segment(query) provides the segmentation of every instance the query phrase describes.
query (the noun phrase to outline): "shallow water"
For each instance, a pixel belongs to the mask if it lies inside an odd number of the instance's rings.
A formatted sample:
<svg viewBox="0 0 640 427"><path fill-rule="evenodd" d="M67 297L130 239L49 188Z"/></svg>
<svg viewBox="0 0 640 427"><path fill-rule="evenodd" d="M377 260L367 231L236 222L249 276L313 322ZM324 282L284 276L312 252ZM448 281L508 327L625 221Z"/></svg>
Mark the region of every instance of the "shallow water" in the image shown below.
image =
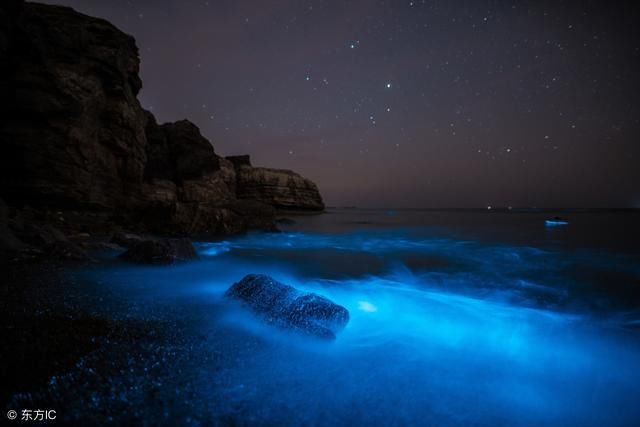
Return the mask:
<svg viewBox="0 0 640 427"><path fill-rule="evenodd" d="M636 214L574 214L568 227L552 231L544 227L544 215L418 212L336 210L326 215L296 218L298 223L277 234L251 234L221 241L197 243L200 261L168 267L127 266L114 259L101 267L69 272L91 284L93 293L115 295L118 303L98 304L91 308L97 315L159 321L181 318L180 340L163 349L161 372L151 379L146 369L122 371L123 378L134 376L141 385L162 377L158 399L163 403L164 413L145 413L146 421L158 416L167 424L372 425L629 425L640 423L640 255L635 249ZM258 318L222 296L225 289L248 273L263 273L302 289L317 292L348 308L352 316L348 326L333 343L318 342L266 326ZM132 402L139 391L119 390ZM605 233L599 228L610 221L613 226Z"/></svg>

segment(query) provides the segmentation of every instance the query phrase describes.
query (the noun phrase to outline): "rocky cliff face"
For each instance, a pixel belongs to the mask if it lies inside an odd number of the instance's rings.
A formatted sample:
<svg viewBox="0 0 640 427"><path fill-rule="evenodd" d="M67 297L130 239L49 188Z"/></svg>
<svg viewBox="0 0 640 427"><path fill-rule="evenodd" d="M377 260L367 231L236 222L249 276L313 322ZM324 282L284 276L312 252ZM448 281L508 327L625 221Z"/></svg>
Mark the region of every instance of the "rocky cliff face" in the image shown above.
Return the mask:
<svg viewBox="0 0 640 427"><path fill-rule="evenodd" d="M136 98L142 84L138 76L138 51L133 38L123 33L106 21L81 15L68 8L10 1L2 4L2 14L9 25L2 27L3 48L0 69L0 176L3 194L7 201L35 205L49 204L109 209L130 205L138 188L128 184L141 182L146 161L144 126L144 114Z"/></svg>
<svg viewBox="0 0 640 427"><path fill-rule="evenodd" d="M228 158L235 165L238 198L257 200L280 209L319 211L324 209L323 201L316 185L311 181L290 170L277 169L258 167L253 167L250 162L249 156L237 156Z"/></svg>
<svg viewBox="0 0 640 427"><path fill-rule="evenodd" d="M247 155L245 164L238 162L243 156L227 160L217 155L213 147L194 124L186 120L159 125L151 113L143 110L136 97L142 85L138 75L139 59L135 40L106 21L81 14L69 8L28 3L18 0L4 0L0 5L0 196L11 206L18 207L26 205L41 209L89 211L111 214L119 220L157 232L229 234L251 228L273 228L274 208L322 209L322 201L315 185L293 172L251 167Z"/></svg>

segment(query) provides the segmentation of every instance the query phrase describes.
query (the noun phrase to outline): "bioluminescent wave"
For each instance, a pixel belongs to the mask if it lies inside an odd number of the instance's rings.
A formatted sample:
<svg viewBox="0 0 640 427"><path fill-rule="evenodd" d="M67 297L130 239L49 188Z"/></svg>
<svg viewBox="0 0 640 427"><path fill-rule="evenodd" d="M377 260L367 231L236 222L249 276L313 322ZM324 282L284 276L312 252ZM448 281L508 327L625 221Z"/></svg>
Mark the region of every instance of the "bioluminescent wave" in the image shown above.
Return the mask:
<svg viewBox="0 0 640 427"><path fill-rule="evenodd" d="M532 305L570 307L575 310L612 309L631 309L640 303L640 293L636 291L640 270L639 257L583 250L564 251L523 246L486 244L476 241L435 238L412 238L410 228L394 232L367 232L340 234L282 233L268 236L256 234L229 241L200 243L200 250L204 257L223 255L230 251L252 260L259 265L281 265L304 276L319 277L348 278L355 275L402 275L404 270L420 278L412 281L416 287L438 287L447 291L462 291L486 297L489 292L492 298L504 298ZM611 280L607 294L602 293L596 281L608 276Z"/></svg>
<svg viewBox="0 0 640 427"><path fill-rule="evenodd" d="M83 270L80 274L135 302L136 311L126 304L122 315L167 319L179 312L189 320L183 334L187 343L173 349L171 368L180 373L169 378L167 386L182 390L183 378L188 378L189 404L220 420L245 420L257 424L298 425L304 424L375 425L543 425L632 426L640 419L640 343L637 326L640 313L628 287L636 283L640 274L637 257L604 251L543 248L426 236L418 230L404 229L331 234L300 232L248 235L219 242L199 242L200 261L168 267L130 267L116 262L107 268ZM234 302L223 299L224 290L248 273L263 273L301 289L319 293L348 308L352 318L334 343L317 342L270 326ZM618 278L605 295L599 291L607 277Z"/></svg>

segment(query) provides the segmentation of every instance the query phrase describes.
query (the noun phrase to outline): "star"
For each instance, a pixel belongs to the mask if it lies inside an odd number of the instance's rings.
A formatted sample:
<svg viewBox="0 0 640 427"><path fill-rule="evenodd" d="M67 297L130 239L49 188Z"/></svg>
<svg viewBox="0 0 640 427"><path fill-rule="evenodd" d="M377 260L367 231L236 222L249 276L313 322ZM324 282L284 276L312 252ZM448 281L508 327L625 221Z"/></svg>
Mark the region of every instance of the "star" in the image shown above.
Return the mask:
<svg viewBox="0 0 640 427"><path fill-rule="evenodd" d="M392 85L391 83L386 83L386 88L389 89L393 86Z"/></svg>

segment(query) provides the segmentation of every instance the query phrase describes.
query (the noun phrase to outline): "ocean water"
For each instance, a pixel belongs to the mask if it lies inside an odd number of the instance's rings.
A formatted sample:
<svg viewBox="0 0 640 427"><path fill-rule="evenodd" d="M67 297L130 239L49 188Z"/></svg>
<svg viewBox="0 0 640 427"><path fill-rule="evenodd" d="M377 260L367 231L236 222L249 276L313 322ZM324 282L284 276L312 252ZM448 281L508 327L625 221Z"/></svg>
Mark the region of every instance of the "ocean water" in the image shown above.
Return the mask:
<svg viewBox="0 0 640 427"><path fill-rule="evenodd" d="M83 412L88 404L118 420L118 413L126 413L151 425L285 425L592 426L640 426L640 215L633 213L569 213L567 227L545 227L544 220L550 214L462 211L331 210L323 215L295 217L296 224L282 227L282 233L255 233L217 241L197 242L200 260L168 267L126 266L108 252L105 265L68 272L88 285L101 302L91 308L96 315L156 322L172 330L159 347L143 342L114 350L137 355L110 376L112 394L119 399L77 399L68 409ZM222 295L228 287L248 273L263 273L299 288L323 295L348 308L352 319L334 343L320 342L267 326L260 319ZM73 384L78 395L90 394L89 385Z"/></svg>

